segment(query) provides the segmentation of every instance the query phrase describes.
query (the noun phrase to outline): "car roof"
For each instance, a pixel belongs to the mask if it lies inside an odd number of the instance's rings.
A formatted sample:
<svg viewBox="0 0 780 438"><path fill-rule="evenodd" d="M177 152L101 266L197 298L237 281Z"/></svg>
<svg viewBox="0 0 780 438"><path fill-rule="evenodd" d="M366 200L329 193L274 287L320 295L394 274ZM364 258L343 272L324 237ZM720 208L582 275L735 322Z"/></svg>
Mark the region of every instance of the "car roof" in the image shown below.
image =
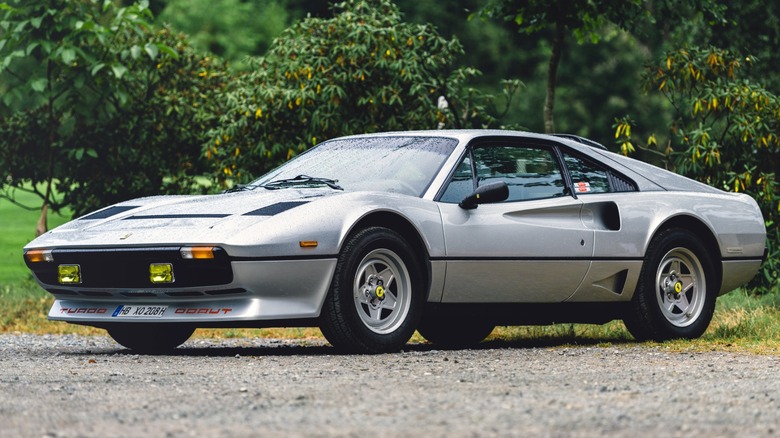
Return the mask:
<svg viewBox="0 0 780 438"><path fill-rule="evenodd" d="M350 138L411 136L452 138L458 140L462 144L467 144L476 139L494 137L512 137L553 142L560 144L584 154L619 172L627 175L638 184L640 191L668 190L673 191L688 191L717 193L722 192L715 188L647 163L612 152L602 145L586 138L570 134L546 134L523 131L494 129L445 129L439 130L395 131L354 135L340 138Z"/></svg>
<svg viewBox="0 0 780 438"><path fill-rule="evenodd" d="M529 138L552 141L563 143L570 145L575 144L579 146L584 145L589 147L608 151L606 147L599 143L578 135L561 133L555 134L544 134L525 131L493 129L445 129L441 130L392 131L386 132L370 133L341 137L342 138L357 138L391 136L414 136L437 137L444 137L457 139L461 142L467 143L474 139L484 137L508 137Z"/></svg>

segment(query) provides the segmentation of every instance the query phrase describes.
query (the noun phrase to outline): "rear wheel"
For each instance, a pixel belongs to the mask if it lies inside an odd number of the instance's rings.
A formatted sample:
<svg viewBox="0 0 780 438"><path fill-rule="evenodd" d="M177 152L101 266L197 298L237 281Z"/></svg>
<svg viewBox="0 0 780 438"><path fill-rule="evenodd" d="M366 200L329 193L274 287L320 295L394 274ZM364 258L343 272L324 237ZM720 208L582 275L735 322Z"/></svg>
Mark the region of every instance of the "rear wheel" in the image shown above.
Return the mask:
<svg viewBox="0 0 780 438"><path fill-rule="evenodd" d="M192 335L195 329L194 327L178 324L142 324L136 323L134 324L117 324L106 328L110 336L118 343L127 348L140 353L162 353L170 351L182 344Z"/></svg>
<svg viewBox="0 0 780 438"><path fill-rule="evenodd" d="M662 232L650 243L640 276L638 286L624 320L627 328L637 340L653 340L660 341L678 338L692 339L701 336L707 328L713 315L717 293L712 259L706 249L694 234L684 229L670 229Z"/></svg>
<svg viewBox="0 0 780 438"><path fill-rule="evenodd" d="M364 353L381 353L398 351L411 337L419 320L422 304L424 299L422 275L419 259L410 245L395 231L381 227L369 227L358 232L349 238L339 256L333 280L321 313L321 329L324 335L333 346L341 350Z"/></svg>

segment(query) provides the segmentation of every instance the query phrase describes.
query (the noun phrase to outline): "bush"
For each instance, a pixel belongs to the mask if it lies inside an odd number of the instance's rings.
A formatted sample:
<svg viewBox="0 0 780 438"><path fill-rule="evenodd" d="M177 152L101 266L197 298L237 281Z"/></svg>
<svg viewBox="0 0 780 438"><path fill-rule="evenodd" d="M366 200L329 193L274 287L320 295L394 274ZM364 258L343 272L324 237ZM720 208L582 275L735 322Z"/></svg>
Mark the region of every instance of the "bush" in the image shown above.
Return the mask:
<svg viewBox="0 0 780 438"><path fill-rule="evenodd" d="M191 49L185 38L171 34L168 29L156 30L151 26L151 13L144 3L119 8L110 2L47 0L26 0L1 5L0 84L4 92L0 123L0 165L4 197L13 197L11 188L35 191L45 205L56 211L70 203L76 215L125 199L153 193L178 192L192 184L191 176L206 169L199 158L200 147L219 116L215 95L221 92L225 82L225 67L214 60ZM55 199L54 192L64 193L64 199Z"/></svg>
<svg viewBox="0 0 780 438"><path fill-rule="evenodd" d="M321 141L341 135L379 131L483 126L496 122L484 108L489 98L465 87L466 80L479 73L472 69L455 68L455 58L463 52L457 40L445 40L432 26L404 23L397 7L390 0L352 1L336 4L333 18L308 18L286 30L273 44L266 56L251 60L251 73L241 76L227 96L225 113L202 152L216 170L222 183L247 181Z"/></svg>
<svg viewBox="0 0 780 438"><path fill-rule="evenodd" d="M226 64L193 49L185 36L163 29L146 32L138 38L170 47L175 51L175 56L163 56L151 63L149 59L140 59L126 74L128 94L126 103L120 107L104 122L74 134L73 142L95 151L95 155L72 161L71 172L62 178L59 187L64 195L64 202L73 208L74 214L79 215L110 204L137 197L161 194L177 194L204 191L196 179L209 171L205 161L200 158L201 145L205 142L209 131L215 128L219 115L219 97L229 80ZM125 41L124 46L132 47L136 41Z"/></svg>
<svg viewBox="0 0 780 438"><path fill-rule="evenodd" d="M630 137L633 121L627 117L616 121L616 138L625 154L633 149L634 143L645 143L646 147L660 153L667 167L679 173L727 191L744 192L756 199L763 213L768 233L769 258L752 284L760 292L778 291L780 279L780 229L776 225L780 219L780 186L777 173L780 164L780 98L759 85L740 76L741 69L755 62L754 58L718 48L693 48L669 52L660 65L650 68L645 78L647 89L656 89L666 97L675 111L675 118L666 142L659 141L654 134L645 142L638 142Z"/></svg>

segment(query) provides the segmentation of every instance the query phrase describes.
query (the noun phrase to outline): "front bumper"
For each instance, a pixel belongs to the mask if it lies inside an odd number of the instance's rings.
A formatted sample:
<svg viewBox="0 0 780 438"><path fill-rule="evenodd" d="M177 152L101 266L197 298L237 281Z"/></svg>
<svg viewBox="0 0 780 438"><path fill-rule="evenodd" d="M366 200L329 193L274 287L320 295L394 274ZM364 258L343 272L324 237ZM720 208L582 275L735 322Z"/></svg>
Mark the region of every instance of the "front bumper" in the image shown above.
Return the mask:
<svg viewBox="0 0 780 438"><path fill-rule="evenodd" d="M39 281L43 287L55 295L56 299L49 313L49 319L78 323L99 325L121 322L170 322L200 324L216 326L222 323L318 318L336 266L336 258L313 259L231 261L232 281L218 286L154 287L137 288L131 287L96 288L52 286ZM116 312L124 306L165 308L163 312L152 316L126 317Z"/></svg>

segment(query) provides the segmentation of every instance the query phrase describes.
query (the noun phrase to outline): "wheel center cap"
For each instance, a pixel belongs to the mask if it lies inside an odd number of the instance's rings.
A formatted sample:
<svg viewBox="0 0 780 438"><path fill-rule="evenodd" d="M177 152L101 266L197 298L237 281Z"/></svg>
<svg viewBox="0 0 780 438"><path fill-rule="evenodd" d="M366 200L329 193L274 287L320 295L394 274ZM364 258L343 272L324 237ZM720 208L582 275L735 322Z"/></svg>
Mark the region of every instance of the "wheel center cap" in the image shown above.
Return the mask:
<svg viewBox="0 0 780 438"><path fill-rule="evenodd" d="M383 300L385 296L385 289L380 285L375 288L373 293L374 297L380 300Z"/></svg>
<svg viewBox="0 0 780 438"><path fill-rule="evenodd" d="M683 289L683 285L681 281L677 281L674 285L674 290L675 294L679 295L682 291Z"/></svg>

